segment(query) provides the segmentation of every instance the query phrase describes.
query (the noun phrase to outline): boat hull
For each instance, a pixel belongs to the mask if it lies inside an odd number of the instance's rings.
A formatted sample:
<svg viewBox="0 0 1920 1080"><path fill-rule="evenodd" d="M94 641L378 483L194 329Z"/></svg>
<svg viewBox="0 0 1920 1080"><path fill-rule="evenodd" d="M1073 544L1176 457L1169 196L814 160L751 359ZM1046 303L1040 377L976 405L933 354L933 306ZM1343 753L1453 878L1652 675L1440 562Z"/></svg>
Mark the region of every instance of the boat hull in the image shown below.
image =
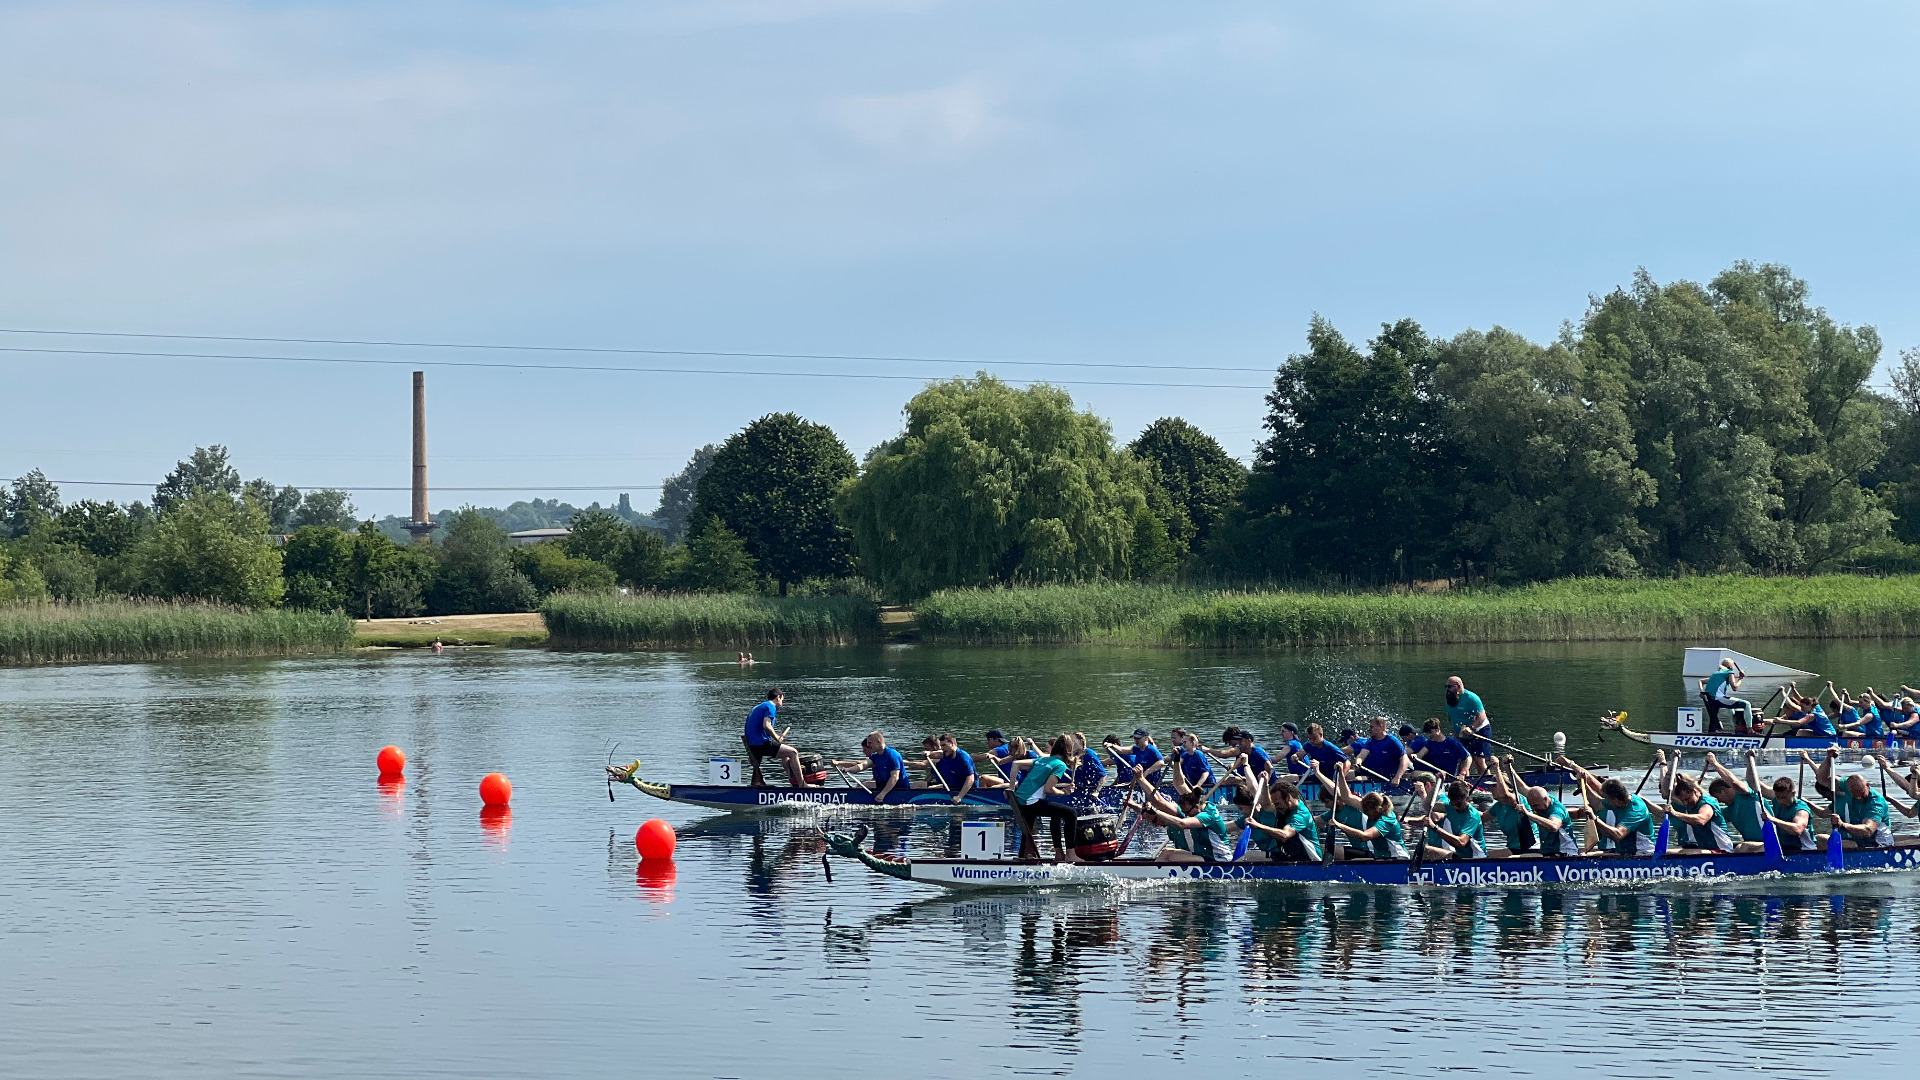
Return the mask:
<svg viewBox="0 0 1920 1080"><path fill-rule="evenodd" d="M1749 749L1761 750L1762 737L1725 734L1694 734L1671 732L1642 733L1622 730L1628 738L1657 747L1687 750L1744 752ZM1765 749L1772 751L1824 750L1836 746L1845 751L1903 751L1913 752L1920 751L1920 740L1911 739L1808 737L1776 737L1765 740Z"/></svg>
<svg viewBox="0 0 1920 1080"><path fill-rule="evenodd" d="M783 786L740 786L655 783L617 775L643 792L664 800L732 812L752 812L814 807L903 807L956 810L1009 809L1004 791L971 792L956 806L945 791L930 789L895 790L883 803L863 788L823 787L798 790ZM1126 787L1109 786L1084 803L1090 812L1114 812L1125 797ZM1522 774L1525 782L1548 787L1572 782L1570 775L1560 770ZM1353 790L1356 795L1384 788L1378 784L1357 784ZM1309 799L1319 798L1318 784L1303 787L1303 795ZM1395 796L1408 793L1404 786L1384 789ZM1172 800L1177 794L1168 786L1161 793Z"/></svg>
<svg viewBox="0 0 1920 1080"><path fill-rule="evenodd" d="M1407 862L1342 862L1327 866L1294 863L1170 864L1144 860L1123 860L1091 865L1053 864L1022 861L908 860L890 865L906 869L905 880L957 889L1084 887L1139 882L1233 881L1495 888L1535 888L1559 886L1629 886L1663 882L1708 883L1769 875L1798 876L1831 873L1825 851L1770 860L1764 855L1672 855L1660 858L1600 856L1565 859L1515 858L1429 863L1416 870ZM1845 871L1913 872L1920 869L1920 842L1844 853Z"/></svg>

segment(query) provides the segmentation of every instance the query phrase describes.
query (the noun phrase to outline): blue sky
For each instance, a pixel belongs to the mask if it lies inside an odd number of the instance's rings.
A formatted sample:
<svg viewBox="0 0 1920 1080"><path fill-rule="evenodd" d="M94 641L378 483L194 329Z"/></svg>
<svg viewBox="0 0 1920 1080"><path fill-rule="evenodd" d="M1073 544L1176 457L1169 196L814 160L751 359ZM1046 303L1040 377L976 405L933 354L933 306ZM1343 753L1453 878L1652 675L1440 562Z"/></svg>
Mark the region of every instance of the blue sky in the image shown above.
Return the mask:
<svg viewBox="0 0 1920 1080"><path fill-rule="evenodd" d="M1643 265L1658 279L1705 278L1737 258L1787 262L1838 320L1878 326L1893 354L1920 343L1916 127L1920 12L1908 5L1423 3L1233 4L859 2L852 0L691 1L672 5L13 3L0 8L0 328L915 356L945 364L601 356L587 363L944 376L986 367L1016 378L1056 378L1127 439L1158 415L1186 415L1243 457L1259 434L1259 388L1077 386L1097 379L1264 385L1265 373L996 367L995 360L1272 369L1320 311L1356 338L1407 315L1441 335L1497 323L1543 339ZM8 420L0 429L0 476L39 466L56 478L151 482L197 443L226 442L244 473L302 485L399 486L407 483L407 368L0 352ZM895 432L914 381L429 368L434 481L441 485L609 486L565 495L580 503L657 483L690 453L769 411L790 410L834 426L856 455ZM402 349L60 339L0 332L0 346L406 358ZM366 492L362 511L404 512L405 492ZM436 506L512 497L440 494ZM439 351L439 359L512 357Z"/></svg>

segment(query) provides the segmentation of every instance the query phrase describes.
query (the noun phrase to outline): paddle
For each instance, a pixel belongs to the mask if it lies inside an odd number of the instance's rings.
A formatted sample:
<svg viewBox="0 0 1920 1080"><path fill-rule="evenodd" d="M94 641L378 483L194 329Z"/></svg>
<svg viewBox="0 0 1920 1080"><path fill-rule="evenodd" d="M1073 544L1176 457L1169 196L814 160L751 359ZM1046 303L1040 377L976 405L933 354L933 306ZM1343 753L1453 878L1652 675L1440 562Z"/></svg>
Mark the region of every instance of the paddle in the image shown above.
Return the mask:
<svg viewBox="0 0 1920 1080"><path fill-rule="evenodd" d="M843 780L848 781L857 786L871 796L873 795L873 790L855 776L851 776L839 765L837 761L832 761L833 768L840 774Z"/></svg>
<svg viewBox="0 0 1920 1080"><path fill-rule="evenodd" d="M1130 846L1130 843L1135 831L1144 815L1145 808L1144 803L1136 811L1132 823L1121 840L1116 850L1116 858L1124 858Z"/></svg>
<svg viewBox="0 0 1920 1080"><path fill-rule="evenodd" d="M1554 766L1553 762L1547 758L1524 750L1503 741L1484 735L1480 738L1494 745L1549 766Z"/></svg>
<svg viewBox="0 0 1920 1080"><path fill-rule="evenodd" d="M1264 788L1265 781L1262 777L1255 780L1252 804L1249 811L1248 822L1244 827L1235 847L1232 861L1238 862L1244 858L1248 850L1253 831L1252 818L1257 813Z"/></svg>
<svg viewBox="0 0 1920 1080"><path fill-rule="evenodd" d="M1341 786L1333 786L1330 791L1333 796L1332 809L1329 815L1326 835L1322 838L1321 863L1322 867L1331 866L1337 857L1337 839L1339 832L1335 824L1342 803ZM1316 774L1321 778L1323 791L1328 791L1331 781L1316 770Z"/></svg>

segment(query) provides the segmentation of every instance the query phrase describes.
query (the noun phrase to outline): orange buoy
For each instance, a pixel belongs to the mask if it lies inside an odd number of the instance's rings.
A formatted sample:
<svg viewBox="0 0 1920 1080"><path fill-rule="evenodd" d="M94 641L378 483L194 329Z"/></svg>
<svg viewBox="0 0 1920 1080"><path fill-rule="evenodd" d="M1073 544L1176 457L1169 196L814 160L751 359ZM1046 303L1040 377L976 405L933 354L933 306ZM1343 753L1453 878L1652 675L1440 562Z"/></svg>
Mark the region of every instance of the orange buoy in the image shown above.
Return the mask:
<svg viewBox="0 0 1920 1080"><path fill-rule="evenodd" d="M504 807L510 804L512 789L511 782L504 774L493 772L482 778L479 785L479 793L484 805L490 807Z"/></svg>
<svg viewBox="0 0 1920 1080"><path fill-rule="evenodd" d="M677 837L672 827L662 819L651 819L640 825L635 838L636 847L642 860L671 860L677 845Z"/></svg>
<svg viewBox="0 0 1920 1080"><path fill-rule="evenodd" d="M388 745L379 750L376 759L376 765L379 773L383 776L397 776L403 774L406 766L406 754L398 746Z"/></svg>

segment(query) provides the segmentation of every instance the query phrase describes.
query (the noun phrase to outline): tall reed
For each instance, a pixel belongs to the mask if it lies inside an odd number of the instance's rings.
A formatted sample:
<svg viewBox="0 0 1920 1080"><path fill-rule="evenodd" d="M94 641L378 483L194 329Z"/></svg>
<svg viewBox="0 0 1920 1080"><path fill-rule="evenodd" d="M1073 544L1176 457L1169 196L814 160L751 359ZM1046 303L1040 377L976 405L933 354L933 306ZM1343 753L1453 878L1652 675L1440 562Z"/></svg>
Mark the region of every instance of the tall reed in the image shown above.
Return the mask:
<svg viewBox="0 0 1920 1080"><path fill-rule="evenodd" d="M967 589L938 592L919 606L916 618L927 640L975 643L1106 641L1180 646L1286 647L1308 645L1605 640L1691 640L1715 637L1895 637L1920 635L1920 575L1878 578L1837 575L1803 578L1721 575L1664 580L1573 579L1516 588L1476 588L1433 593L1271 591L1240 593L1134 585L1057 586L1027 589Z"/></svg>
<svg viewBox="0 0 1920 1080"><path fill-rule="evenodd" d="M354 622L345 615L293 610L251 610L208 604L110 600L67 603L52 602L0 604L0 664L16 665L92 661L141 661L196 657L252 657L303 655L344 651L354 645Z"/></svg>
<svg viewBox="0 0 1920 1080"><path fill-rule="evenodd" d="M878 605L869 599L849 596L779 597L737 594L633 595L555 594L541 605L552 647L586 649L618 649L696 647L746 648L794 644L843 644L879 638Z"/></svg>

